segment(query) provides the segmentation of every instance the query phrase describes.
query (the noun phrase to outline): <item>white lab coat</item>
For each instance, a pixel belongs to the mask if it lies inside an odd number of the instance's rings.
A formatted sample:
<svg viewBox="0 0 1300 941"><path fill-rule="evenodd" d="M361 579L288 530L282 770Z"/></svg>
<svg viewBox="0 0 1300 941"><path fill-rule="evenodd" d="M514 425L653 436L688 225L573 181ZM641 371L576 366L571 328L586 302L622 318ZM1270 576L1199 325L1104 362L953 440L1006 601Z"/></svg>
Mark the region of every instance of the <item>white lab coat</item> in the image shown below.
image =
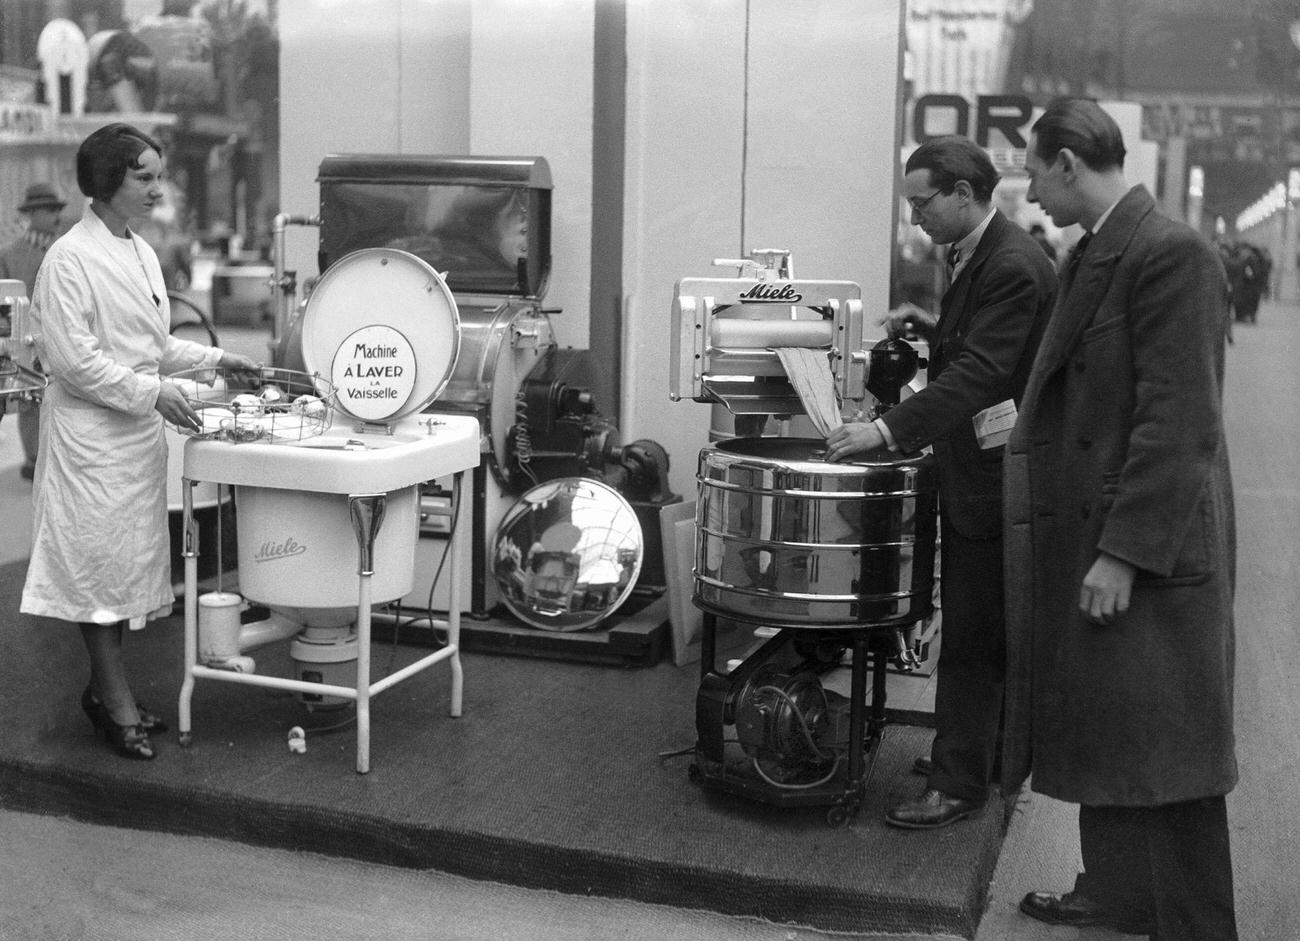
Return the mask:
<svg viewBox="0 0 1300 941"><path fill-rule="evenodd" d="M37 277L32 296L31 319L37 352L50 380L42 405L38 458L35 474L33 545L20 611L70 621L109 623L162 615L172 607L166 485L167 450L163 421L155 407L162 374L217 364L223 351L171 337L165 284L157 256L142 238L117 239L88 206L80 222L52 246Z"/></svg>

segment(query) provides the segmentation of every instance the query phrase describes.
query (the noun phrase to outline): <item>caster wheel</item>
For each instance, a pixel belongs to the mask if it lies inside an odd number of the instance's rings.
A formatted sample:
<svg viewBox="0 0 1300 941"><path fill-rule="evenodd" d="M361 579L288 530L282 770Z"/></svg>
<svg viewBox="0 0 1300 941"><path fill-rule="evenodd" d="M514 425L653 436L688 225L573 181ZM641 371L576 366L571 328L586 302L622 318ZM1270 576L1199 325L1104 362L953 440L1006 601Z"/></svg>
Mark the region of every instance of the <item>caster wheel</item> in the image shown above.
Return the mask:
<svg viewBox="0 0 1300 941"><path fill-rule="evenodd" d="M830 808L827 812L826 817L827 824L837 829L847 828L853 816L851 809L845 806L838 805Z"/></svg>
<svg viewBox="0 0 1300 941"><path fill-rule="evenodd" d="M192 732L182 732L178 734L178 741L180 746L187 748L192 744Z"/></svg>

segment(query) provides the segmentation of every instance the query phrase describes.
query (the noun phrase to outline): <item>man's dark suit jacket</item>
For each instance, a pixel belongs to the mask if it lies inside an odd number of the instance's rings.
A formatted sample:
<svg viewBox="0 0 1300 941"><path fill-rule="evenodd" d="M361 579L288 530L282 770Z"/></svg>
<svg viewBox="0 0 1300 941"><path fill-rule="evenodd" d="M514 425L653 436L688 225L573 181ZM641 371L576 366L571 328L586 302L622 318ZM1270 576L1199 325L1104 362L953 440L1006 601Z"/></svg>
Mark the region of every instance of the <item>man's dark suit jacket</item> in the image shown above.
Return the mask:
<svg viewBox="0 0 1300 941"><path fill-rule="evenodd" d="M971 257L942 298L940 317L931 343L927 386L881 416L901 450L911 452L933 444L940 477L940 499L946 518L963 537L980 538L999 536L1002 528L1002 447L980 450L971 420L980 411L1012 398L1018 405L1056 293L1056 273L1050 260L1033 238L997 210Z"/></svg>

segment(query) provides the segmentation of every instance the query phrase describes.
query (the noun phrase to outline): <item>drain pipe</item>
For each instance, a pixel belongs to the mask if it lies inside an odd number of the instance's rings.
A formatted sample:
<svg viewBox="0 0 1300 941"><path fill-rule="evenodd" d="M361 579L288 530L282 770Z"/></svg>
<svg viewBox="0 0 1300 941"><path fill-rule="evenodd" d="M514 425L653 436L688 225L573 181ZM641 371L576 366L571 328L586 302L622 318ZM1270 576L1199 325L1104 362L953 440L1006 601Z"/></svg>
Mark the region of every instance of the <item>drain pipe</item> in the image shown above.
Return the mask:
<svg viewBox="0 0 1300 941"><path fill-rule="evenodd" d="M277 214L272 221L274 275L270 286L274 294L273 332L271 342L273 349L277 347L286 330L293 303L297 293L296 274L285 270L285 230L291 225L320 227L321 223L320 215L305 215Z"/></svg>
<svg viewBox="0 0 1300 941"><path fill-rule="evenodd" d="M447 617L430 617L426 615L407 616L381 611L371 611L371 624L381 624L393 627L422 627L431 629L444 630L448 628Z"/></svg>

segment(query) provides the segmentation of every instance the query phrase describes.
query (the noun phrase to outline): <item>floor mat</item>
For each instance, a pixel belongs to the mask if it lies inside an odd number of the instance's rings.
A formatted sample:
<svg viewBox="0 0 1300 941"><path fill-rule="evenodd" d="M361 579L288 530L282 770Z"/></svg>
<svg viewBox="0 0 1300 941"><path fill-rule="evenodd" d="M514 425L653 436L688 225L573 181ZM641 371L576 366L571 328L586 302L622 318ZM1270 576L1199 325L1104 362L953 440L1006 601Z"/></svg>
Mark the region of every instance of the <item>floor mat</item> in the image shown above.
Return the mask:
<svg viewBox="0 0 1300 941"><path fill-rule="evenodd" d="M85 653L75 629L16 613L24 562L0 568L0 617L7 641L0 689L9 723L0 745L0 802L14 809L66 814L101 823L208 836L447 872L524 886L714 910L825 930L946 933L974 936L1003 834L1003 803L997 799L979 816L933 833L886 828L881 817L889 804L915 796L923 782L909 771L914 757L928 751L931 730L898 724L888 727L856 823L842 830L827 826L824 808L781 809L697 786L688 781L688 757L659 757L693 744L698 665L629 669L466 653L463 717L448 717L449 673L441 664L386 691L372 701L371 773L354 773L355 727L346 712L306 712L293 693L200 680L193 701L194 743L181 749L173 731L157 739L158 760L144 763L121 760L94 736L77 703L86 675ZM128 637L128 666L137 696L173 723L184 660L180 620L172 617ZM428 652L418 647L376 643L371 656L378 677ZM260 673L290 675L287 644L254 651ZM293 725L307 729L307 752L292 754L285 739Z"/></svg>

